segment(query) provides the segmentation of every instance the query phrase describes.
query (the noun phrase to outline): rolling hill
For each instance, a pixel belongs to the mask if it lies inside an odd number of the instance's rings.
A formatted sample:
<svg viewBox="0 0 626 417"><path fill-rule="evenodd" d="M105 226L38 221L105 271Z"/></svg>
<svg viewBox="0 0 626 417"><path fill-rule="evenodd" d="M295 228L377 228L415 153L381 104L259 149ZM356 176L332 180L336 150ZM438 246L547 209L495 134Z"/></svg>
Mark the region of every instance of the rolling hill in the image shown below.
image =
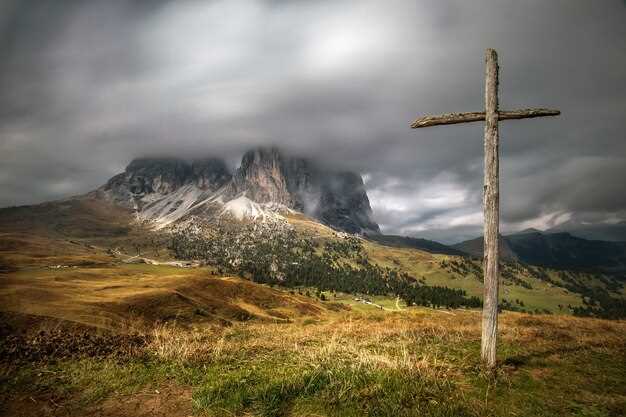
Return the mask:
<svg viewBox="0 0 626 417"><path fill-rule="evenodd" d="M377 234L367 234L366 236L368 239L386 246L404 248L412 248L435 254L457 255L462 256L464 252L449 246L430 240L419 238L395 235Z"/></svg>

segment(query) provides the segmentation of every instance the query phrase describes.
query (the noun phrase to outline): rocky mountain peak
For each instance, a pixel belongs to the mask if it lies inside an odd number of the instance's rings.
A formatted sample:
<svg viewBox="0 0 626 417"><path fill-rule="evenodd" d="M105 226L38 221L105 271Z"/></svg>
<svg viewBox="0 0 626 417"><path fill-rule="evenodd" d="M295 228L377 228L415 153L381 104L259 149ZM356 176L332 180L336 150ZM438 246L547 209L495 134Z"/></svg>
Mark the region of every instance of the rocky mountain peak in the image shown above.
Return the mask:
<svg viewBox="0 0 626 417"><path fill-rule="evenodd" d="M233 179L238 190L246 190L247 197L259 203L275 202L317 218L327 224L352 233L368 232L380 233L379 226L371 219L372 211L362 178L359 174L352 172L341 172L318 168L311 160L286 155L276 148L258 148L245 153L241 166Z"/></svg>
<svg viewBox="0 0 626 417"><path fill-rule="evenodd" d="M363 232L376 233L380 233L379 226L372 219L372 211L361 175L351 172L341 172L326 176L321 188L321 192L320 203L318 207L318 216L324 223L336 225L343 230L353 233Z"/></svg>
<svg viewBox="0 0 626 417"><path fill-rule="evenodd" d="M353 233L379 233L379 226L371 219L372 211L361 176L352 172L338 172L327 169L319 169L316 164L307 159L285 155L275 147L251 149L244 154L239 168L231 175L225 162L219 158L209 157L190 162L173 158L142 158L133 160L124 172L110 179L107 184L96 191L96 195L138 211L139 215L163 225L171 224L193 213L197 215L200 208L211 215L232 209L240 216L245 212L258 213L264 204L277 205L302 212L338 229ZM214 206L224 204L223 210ZM210 205L214 210L206 210Z"/></svg>
<svg viewBox="0 0 626 417"><path fill-rule="evenodd" d="M288 189L284 159L282 155L277 148L259 148L246 152L242 158L242 162L233 179L233 186L236 193L244 192L249 199L259 203L267 203L271 202L281 204L291 208L294 204L294 200Z"/></svg>
<svg viewBox="0 0 626 417"><path fill-rule="evenodd" d="M215 191L229 181L231 177L226 165L222 160L215 158L207 158L190 163L182 159L172 158L144 158L135 158L129 163L124 172L113 177L102 187L95 191L95 196L106 199L116 204L139 211L159 198L176 192L183 187L194 183L197 189Z"/></svg>
<svg viewBox="0 0 626 417"><path fill-rule="evenodd" d="M125 172L130 191L134 194L141 194L158 193L165 194L173 191L185 184L191 172L190 166L183 160L171 158L139 158L133 160L126 168Z"/></svg>
<svg viewBox="0 0 626 417"><path fill-rule="evenodd" d="M258 167L269 169L281 168L284 158L278 148L274 147L257 147L259 148L252 149L244 153L241 163L241 169L245 171Z"/></svg>

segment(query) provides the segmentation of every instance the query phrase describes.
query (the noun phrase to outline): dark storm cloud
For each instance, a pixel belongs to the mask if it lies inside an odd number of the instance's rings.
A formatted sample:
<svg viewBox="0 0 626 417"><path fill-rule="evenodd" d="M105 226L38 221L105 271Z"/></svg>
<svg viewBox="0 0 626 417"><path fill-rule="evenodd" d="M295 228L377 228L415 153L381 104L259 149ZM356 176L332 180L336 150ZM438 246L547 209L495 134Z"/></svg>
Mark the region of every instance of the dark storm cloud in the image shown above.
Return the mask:
<svg viewBox="0 0 626 417"><path fill-rule="evenodd" d="M170 154L188 157L200 154L221 155L233 162L249 146L271 143L335 166L364 173L375 214L385 231L452 241L478 234L481 226L482 132L481 124L442 127L412 131L407 127L417 114L478 110L483 106L483 50L490 46L500 51L502 108L541 106L560 108L560 118L502 122L502 218L505 229L548 226L571 218L592 221L623 219L626 215L623 180L626 176L626 83L622 80L626 71L626 8L622 1L461 1L382 2L142 1L86 2L82 1L0 1L0 205L32 203L89 191L120 170L133 157L149 154Z"/></svg>

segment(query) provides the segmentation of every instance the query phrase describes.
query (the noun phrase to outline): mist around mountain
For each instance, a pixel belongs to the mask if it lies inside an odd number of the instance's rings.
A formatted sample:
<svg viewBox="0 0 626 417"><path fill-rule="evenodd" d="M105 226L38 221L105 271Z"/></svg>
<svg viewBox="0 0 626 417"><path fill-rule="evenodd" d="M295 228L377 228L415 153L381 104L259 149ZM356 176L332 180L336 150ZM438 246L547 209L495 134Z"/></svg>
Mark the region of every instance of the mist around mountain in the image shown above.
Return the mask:
<svg viewBox="0 0 626 417"><path fill-rule="evenodd" d="M111 178L101 187L82 197L105 201L129 210L142 222L156 230L199 223L217 222L225 216L236 220L273 221L287 214L301 213L339 231L365 236L371 241L391 247L417 249L436 254L482 256L483 246L482 237L449 246L425 239L382 234L378 225L372 218L372 210L361 176L357 173L322 168L318 161L288 155L274 147L260 147L248 151L243 156L239 167L233 170L220 158L208 156L190 160L167 157L138 158L130 162L125 171ZM528 229L501 237L500 251L502 260L554 268L623 273L626 269L626 223L606 224L588 224L568 222L546 231Z"/></svg>
<svg viewBox="0 0 626 417"><path fill-rule="evenodd" d="M223 160L211 157L190 161L172 158L142 158L133 160L124 172L113 177L103 186L88 196L100 198L136 211L140 218L160 228L199 218L209 220L227 213L238 219L249 218L261 220L274 217L282 212L297 211L314 218L329 226L350 233L380 233L380 228L372 219L372 211L362 178L359 173L322 169L313 161L303 158L288 156L274 147L252 149L244 154L239 168L231 173Z"/></svg>
<svg viewBox="0 0 626 417"><path fill-rule="evenodd" d="M372 218L372 211L362 178L358 173L321 169L315 161L286 155L277 148L267 147L253 149L245 153L238 168L232 172L221 158L208 157L190 161L174 158L141 158L133 160L123 172L113 177L103 186L89 195L104 199L135 211L140 218L157 228L162 228L197 221L213 221L225 215L229 215L239 220L248 219L259 221L277 218L281 213L300 212L340 231L365 235L368 239L389 246L419 249L432 253L455 255L463 255L461 251L431 240L382 234L379 227Z"/></svg>

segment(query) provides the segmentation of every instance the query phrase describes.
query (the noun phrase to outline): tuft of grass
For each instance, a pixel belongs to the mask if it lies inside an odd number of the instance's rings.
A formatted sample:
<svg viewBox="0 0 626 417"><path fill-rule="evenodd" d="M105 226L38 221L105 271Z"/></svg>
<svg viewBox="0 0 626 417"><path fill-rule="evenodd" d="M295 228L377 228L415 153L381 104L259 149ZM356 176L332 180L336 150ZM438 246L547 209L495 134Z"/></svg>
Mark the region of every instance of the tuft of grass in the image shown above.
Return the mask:
<svg viewBox="0 0 626 417"><path fill-rule="evenodd" d="M337 416L407 416L412 415L435 416L464 416L475 415L462 400L458 387L451 381L431 379L417 373L408 374L396 370L390 371L366 367L355 367L338 364L313 364L303 365L281 363L231 371L215 372L216 380L210 380L193 394L194 407L218 416L237 415L245 413L266 417L307 414Z"/></svg>

